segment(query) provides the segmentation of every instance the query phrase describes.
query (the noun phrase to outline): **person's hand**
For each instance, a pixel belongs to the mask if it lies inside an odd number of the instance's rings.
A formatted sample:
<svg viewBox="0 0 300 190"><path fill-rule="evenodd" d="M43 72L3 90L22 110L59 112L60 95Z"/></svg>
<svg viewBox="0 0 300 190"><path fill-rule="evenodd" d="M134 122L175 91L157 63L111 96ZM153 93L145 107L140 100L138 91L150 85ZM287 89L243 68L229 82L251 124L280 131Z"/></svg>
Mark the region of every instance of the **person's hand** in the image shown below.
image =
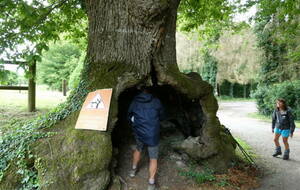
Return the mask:
<svg viewBox="0 0 300 190"><path fill-rule="evenodd" d="M274 129L272 129L272 133L274 133Z"/></svg>
<svg viewBox="0 0 300 190"><path fill-rule="evenodd" d="M290 133L290 137L292 138L293 137L293 133Z"/></svg>

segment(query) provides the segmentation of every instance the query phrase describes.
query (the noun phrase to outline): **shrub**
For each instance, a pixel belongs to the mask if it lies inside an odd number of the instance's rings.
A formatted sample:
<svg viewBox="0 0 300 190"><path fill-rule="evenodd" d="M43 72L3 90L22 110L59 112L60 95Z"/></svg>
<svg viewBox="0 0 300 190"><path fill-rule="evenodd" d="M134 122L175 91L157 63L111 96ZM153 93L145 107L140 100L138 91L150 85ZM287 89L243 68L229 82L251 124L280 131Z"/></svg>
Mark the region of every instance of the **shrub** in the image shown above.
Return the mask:
<svg viewBox="0 0 300 190"><path fill-rule="evenodd" d="M256 91L252 95L256 100L258 107L259 112L265 115L271 115L274 109L276 99L281 98L285 99L288 105L292 108L295 118L299 120L300 118L300 80L295 80L297 81L285 81L285 82L272 85L268 86L259 86Z"/></svg>
<svg viewBox="0 0 300 190"><path fill-rule="evenodd" d="M80 79L80 75L83 68L85 56L85 53L82 53L79 59L75 59L77 58L71 60L71 62L76 62L77 66L76 67L71 74L69 78L68 85L69 83L69 87L70 89L74 89L79 85Z"/></svg>

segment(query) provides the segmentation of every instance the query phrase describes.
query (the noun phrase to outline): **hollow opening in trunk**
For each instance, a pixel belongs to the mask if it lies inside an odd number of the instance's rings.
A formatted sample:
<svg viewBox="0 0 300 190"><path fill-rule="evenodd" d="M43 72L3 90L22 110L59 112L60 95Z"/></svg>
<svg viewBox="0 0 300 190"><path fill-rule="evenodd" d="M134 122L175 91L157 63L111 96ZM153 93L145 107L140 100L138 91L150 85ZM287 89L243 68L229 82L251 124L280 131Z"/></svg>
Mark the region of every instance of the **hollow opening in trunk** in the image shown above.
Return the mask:
<svg viewBox="0 0 300 190"><path fill-rule="evenodd" d="M165 120L160 123L160 135L159 156L159 160L171 155L167 152L174 151L176 146L183 142L188 136L201 136L201 130L204 123L205 119L201 106L198 99L190 100L184 94L180 93L171 86L169 85L163 85L161 86L150 87L150 93L161 101L165 111ZM124 90L119 97L118 108L118 121L113 131L112 136L113 147L114 147L115 158L117 158L117 165L116 170L117 174L123 177L126 177L131 166L132 152L135 148L135 141L132 128L129 124L127 116L129 106L135 96L141 92L135 87ZM140 164L147 168L148 153L145 150L143 158Z"/></svg>
<svg viewBox="0 0 300 190"><path fill-rule="evenodd" d="M160 131L160 137L172 135L172 133L179 133L185 138L192 136L200 136L202 127L205 121L205 118L200 104L198 99L190 100L184 95L175 90L172 86L168 85L161 85L163 86L150 87L150 93L161 101L165 114L165 119L161 122ZM133 138L133 134L132 127L129 125L127 116L128 110L130 104L133 100L135 96L142 92L135 87L127 89L121 93L119 97L118 108L118 121L114 129L112 136L113 145L117 147L121 144Z"/></svg>

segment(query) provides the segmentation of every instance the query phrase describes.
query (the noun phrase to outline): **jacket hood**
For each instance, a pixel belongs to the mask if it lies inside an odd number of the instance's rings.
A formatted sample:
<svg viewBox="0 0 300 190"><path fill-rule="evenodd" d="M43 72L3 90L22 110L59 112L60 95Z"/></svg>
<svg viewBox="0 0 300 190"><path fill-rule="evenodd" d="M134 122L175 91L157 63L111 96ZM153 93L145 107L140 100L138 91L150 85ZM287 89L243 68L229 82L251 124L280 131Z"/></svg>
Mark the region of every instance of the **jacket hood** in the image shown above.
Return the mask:
<svg viewBox="0 0 300 190"><path fill-rule="evenodd" d="M141 92L143 93L141 93L135 97L135 100L141 103L144 103L151 102L153 98L153 95L152 94Z"/></svg>

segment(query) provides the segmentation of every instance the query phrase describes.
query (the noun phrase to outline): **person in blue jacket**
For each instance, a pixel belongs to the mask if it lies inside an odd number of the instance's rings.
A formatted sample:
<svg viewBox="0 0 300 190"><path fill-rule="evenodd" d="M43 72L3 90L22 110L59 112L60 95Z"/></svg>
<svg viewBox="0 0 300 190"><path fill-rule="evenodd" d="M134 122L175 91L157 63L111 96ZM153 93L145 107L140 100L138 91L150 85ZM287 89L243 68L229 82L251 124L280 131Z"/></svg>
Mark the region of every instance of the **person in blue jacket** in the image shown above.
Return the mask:
<svg viewBox="0 0 300 190"><path fill-rule="evenodd" d="M275 147L276 145L275 153L272 155L275 157L282 154L281 148L279 142L279 137L282 136L283 141L285 148L284 154L283 157L284 161L289 159L290 147L289 149L288 136L293 137L293 134L295 129L295 125L293 115L291 110L286 104L285 100L283 99L277 99L276 104L276 108L273 113L272 118L272 132L275 133L274 139Z"/></svg>
<svg viewBox="0 0 300 190"><path fill-rule="evenodd" d="M147 87L142 87L142 92L136 96L134 98L129 107L128 114L128 119L132 126L137 146L136 149L133 153L132 169L130 172L130 177L134 177L136 175L137 169L138 164L141 158L141 153L144 147L147 147L150 160L149 167L149 181L148 190L152 190L156 189L155 182L155 176L157 169L157 165L160 128L160 122L163 118L164 113L162 105L159 99L154 97L150 92Z"/></svg>

